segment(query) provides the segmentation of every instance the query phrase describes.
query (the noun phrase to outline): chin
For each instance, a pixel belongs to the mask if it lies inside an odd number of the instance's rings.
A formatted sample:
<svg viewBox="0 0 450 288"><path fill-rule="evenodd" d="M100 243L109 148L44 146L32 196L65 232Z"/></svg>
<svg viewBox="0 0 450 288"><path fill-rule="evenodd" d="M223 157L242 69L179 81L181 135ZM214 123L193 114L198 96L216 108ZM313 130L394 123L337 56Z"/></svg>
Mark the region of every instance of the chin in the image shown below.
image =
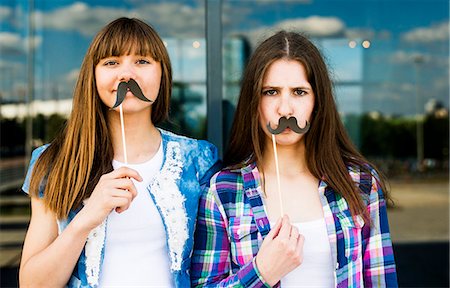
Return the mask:
<svg viewBox="0 0 450 288"><path fill-rule="evenodd" d="M301 142L302 142L303 137L301 137L293 132L295 135L289 134L285 134L283 133L276 136L277 144L279 145L288 146L293 145L297 145Z"/></svg>

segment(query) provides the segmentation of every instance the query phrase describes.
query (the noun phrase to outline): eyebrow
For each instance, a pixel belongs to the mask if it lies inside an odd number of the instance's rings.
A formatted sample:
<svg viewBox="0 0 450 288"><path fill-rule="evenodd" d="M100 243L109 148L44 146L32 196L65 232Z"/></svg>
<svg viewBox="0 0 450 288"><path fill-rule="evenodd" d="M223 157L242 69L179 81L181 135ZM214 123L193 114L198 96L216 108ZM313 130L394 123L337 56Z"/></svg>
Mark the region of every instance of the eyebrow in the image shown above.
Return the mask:
<svg viewBox="0 0 450 288"><path fill-rule="evenodd" d="M294 87L289 87L289 89L297 89L308 90L312 90L312 87L302 86L292 86ZM275 89L279 89L283 88L275 85L265 85L261 88L264 89L272 88Z"/></svg>

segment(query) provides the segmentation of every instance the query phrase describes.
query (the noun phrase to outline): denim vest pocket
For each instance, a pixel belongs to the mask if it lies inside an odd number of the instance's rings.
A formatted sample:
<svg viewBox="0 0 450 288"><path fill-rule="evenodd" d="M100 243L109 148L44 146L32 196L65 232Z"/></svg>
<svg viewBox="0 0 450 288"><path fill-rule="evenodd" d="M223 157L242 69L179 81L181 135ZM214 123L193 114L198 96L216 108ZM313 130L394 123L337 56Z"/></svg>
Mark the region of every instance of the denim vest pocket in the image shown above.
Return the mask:
<svg viewBox="0 0 450 288"><path fill-rule="evenodd" d="M233 217L229 217L229 231L231 247L231 260L235 263L241 266L251 261L258 249L258 229L252 215L243 215L245 216Z"/></svg>
<svg viewBox="0 0 450 288"><path fill-rule="evenodd" d="M345 210L336 214L339 219L344 237L345 247L345 256L348 262L354 262L362 257L362 227L364 226L364 222L363 218L359 215L353 218L349 210Z"/></svg>

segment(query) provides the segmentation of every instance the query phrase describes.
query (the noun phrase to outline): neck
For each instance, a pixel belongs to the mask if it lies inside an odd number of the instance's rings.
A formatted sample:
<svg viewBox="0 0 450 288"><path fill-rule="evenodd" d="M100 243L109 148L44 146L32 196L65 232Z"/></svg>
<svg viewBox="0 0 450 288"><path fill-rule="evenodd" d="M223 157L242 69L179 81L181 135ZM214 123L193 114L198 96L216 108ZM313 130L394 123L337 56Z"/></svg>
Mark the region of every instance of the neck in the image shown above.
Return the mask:
<svg viewBox="0 0 450 288"><path fill-rule="evenodd" d="M305 154L305 146L303 140L297 145L284 146L277 144L276 148L280 175L293 176L297 175L301 173L305 173L309 171L307 166ZM265 173L269 174L276 173L276 164L273 145L272 140L266 142L265 150L263 153L262 165Z"/></svg>
<svg viewBox="0 0 450 288"><path fill-rule="evenodd" d="M110 128L110 132L114 151L114 159L121 162L126 162L130 164L144 162L152 157L157 151L161 142L161 135L157 129L151 121L150 113L142 113L124 114L124 127L126 147L126 151L124 150L120 117L120 113L117 111L110 111L108 118L108 124ZM125 152L127 157L125 158Z"/></svg>

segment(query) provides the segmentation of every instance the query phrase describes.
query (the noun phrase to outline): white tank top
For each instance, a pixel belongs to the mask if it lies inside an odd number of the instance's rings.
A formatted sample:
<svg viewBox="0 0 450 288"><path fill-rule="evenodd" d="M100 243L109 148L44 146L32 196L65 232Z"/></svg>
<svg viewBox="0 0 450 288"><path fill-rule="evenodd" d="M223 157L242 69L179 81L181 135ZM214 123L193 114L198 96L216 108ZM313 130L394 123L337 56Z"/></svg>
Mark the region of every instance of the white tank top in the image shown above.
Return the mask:
<svg viewBox="0 0 450 288"><path fill-rule="evenodd" d="M281 280L281 287L335 287L333 260L332 258L330 246L326 225L324 218L311 221L292 224L299 229L299 231L305 238L303 250L303 260L302 264L283 278Z"/></svg>
<svg viewBox="0 0 450 288"><path fill-rule="evenodd" d="M143 164L126 164L113 160L114 169L126 166L136 170L144 180L140 182L134 181L138 193L127 210L119 214L114 211L108 216L104 259L100 275L100 287L174 287L174 282L170 270L170 266L166 241L166 232L161 218L147 188L160 169L163 161L162 144L153 158Z"/></svg>

